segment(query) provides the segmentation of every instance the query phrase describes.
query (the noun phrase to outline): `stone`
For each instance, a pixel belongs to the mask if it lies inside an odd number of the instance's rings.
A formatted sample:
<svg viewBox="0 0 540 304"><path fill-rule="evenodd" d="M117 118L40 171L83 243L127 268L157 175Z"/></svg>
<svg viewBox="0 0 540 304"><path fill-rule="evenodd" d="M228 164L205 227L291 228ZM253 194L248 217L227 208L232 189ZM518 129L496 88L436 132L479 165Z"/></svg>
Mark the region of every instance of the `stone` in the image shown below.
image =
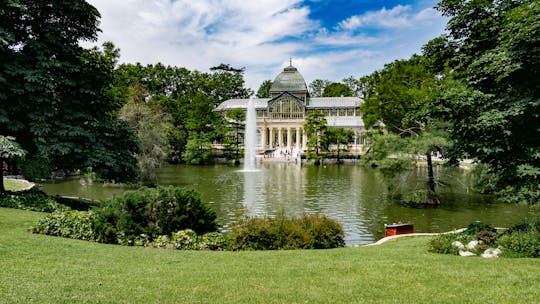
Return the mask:
<svg viewBox="0 0 540 304"><path fill-rule="evenodd" d="M480 242L478 240L474 240L470 242L466 246L468 250L472 250L476 249L476 248Z"/></svg>
<svg viewBox="0 0 540 304"><path fill-rule="evenodd" d="M464 249L465 246L459 241L453 241L451 245L460 249Z"/></svg>
<svg viewBox="0 0 540 304"><path fill-rule="evenodd" d="M475 256L477 255L469 251L464 251L460 250L459 253L460 256L467 257Z"/></svg>

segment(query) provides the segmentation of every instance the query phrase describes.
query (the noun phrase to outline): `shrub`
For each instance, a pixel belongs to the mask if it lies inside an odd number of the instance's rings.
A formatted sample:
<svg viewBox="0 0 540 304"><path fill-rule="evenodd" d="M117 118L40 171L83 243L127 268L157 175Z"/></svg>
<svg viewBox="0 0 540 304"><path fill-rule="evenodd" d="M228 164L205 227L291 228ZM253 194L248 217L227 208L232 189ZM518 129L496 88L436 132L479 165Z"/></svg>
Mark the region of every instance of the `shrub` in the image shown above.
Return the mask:
<svg viewBox="0 0 540 304"><path fill-rule="evenodd" d="M474 235L483 230L487 231L496 232L496 229L489 225L490 224L486 224L479 222L474 222L476 223L471 223L468 227L464 232L465 233L470 235Z"/></svg>
<svg viewBox="0 0 540 304"><path fill-rule="evenodd" d="M32 229L32 233L37 233L62 237L85 240L94 240L94 233L93 229L94 213L91 211L87 212L83 211L65 210L58 210L48 215L44 218L40 219Z"/></svg>
<svg viewBox="0 0 540 304"><path fill-rule="evenodd" d="M500 237L498 243L503 249L503 254L507 256L522 257L527 257L536 258L540 257L540 232L533 230L527 231L517 231L513 233L506 234Z"/></svg>
<svg viewBox="0 0 540 304"><path fill-rule="evenodd" d="M0 207L12 208L36 211L43 212L52 212L56 210L66 210L70 208L60 204L54 199L48 195L44 192L38 189L31 189L26 191L20 191L14 192L8 191L0 193Z"/></svg>
<svg viewBox="0 0 540 304"><path fill-rule="evenodd" d="M453 254L457 255L459 251L459 248L451 244L455 241L459 241L465 246L474 239L470 235L462 233L448 233L446 234L442 234L435 237L430 240L429 245L429 251L437 253L446 254Z"/></svg>
<svg viewBox="0 0 540 304"><path fill-rule="evenodd" d="M474 236L475 239L481 241L484 245L488 246L493 245L495 244L498 238L498 234L497 233L490 230L483 229L476 233Z"/></svg>
<svg viewBox="0 0 540 304"><path fill-rule="evenodd" d="M341 247L345 246L343 229L340 224L324 216L316 215L304 215L300 217L296 217L286 218L281 212L276 218L270 218L244 217L236 223L232 225L232 232L228 234L228 245L230 250L265 250L288 249L323 249Z"/></svg>
<svg viewBox="0 0 540 304"><path fill-rule="evenodd" d="M446 254L458 254L459 248L458 248L451 243L455 241L455 235L447 234L443 234L435 237L430 240L429 245L429 251L437 253Z"/></svg>
<svg viewBox="0 0 540 304"><path fill-rule="evenodd" d="M172 232L189 228L198 233L203 233L217 230L216 217L215 213L201 201L199 194L194 191L170 186L166 187L148 188L144 187L135 191L128 191L122 196L114 198L103 203L101 207L95 209L96 216L94 226L97 240L106 243L117 243L133 245L134 240L144 233L151 240L161 235L171 235Z"/></svg>

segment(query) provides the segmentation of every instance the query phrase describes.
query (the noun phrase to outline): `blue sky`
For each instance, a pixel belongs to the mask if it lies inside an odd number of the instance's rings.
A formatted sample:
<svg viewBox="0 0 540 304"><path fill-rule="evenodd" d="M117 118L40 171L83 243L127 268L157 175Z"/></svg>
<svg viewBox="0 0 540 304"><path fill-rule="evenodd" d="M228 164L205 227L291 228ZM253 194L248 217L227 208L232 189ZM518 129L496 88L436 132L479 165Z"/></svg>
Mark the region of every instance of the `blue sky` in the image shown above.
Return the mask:
<svg viewBox="0 0 540 304"><path fill-rule="evenodd" d="M443 33L446 21L433 7L438 2L433 0L398 1L336 0L126 0L119 1L100 0L87 0L101 12L101 32L98 42L111 41L122 50L120 62L150 64L160 63L204 71L223 62L246 69L245 79L248 86L256 91L262 80L272 79L289 63L290 56L308 84L315 79L325 79L337 81L349 76L357 78L382 68L385 64L397 59L409 58L413 53L419 53L423 44Z"/></svg>

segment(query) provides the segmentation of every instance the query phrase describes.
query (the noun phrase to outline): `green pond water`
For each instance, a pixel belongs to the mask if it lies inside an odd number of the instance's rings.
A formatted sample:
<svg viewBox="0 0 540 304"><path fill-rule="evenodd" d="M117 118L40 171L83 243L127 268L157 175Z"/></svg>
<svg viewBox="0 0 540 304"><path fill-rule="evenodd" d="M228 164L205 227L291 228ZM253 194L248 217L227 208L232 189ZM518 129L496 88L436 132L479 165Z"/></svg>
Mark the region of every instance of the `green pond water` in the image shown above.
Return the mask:
<svg viewBox="0 0 540 304"><path fill-rule="evenodd" d="M526 206L495 203L492 197L471 193L468 189L464 172L458 169L439 167L436 171L437 178L441 183L437 190L441 196L441 206L436 208L410 208L402 206L389 198L387 186L377 170L353 165L301 166L291 163L267 163L259 165L257 172L242 172L241 168L228 165L201 166L171 165L164 166L159 172L159 184L187 187L194 189L201 193L202 199L216 211L221 229L226 232L239 214L260 215L274 215L280 210L284 210L287 215L299 215L303 213L324 214L335 219L344 226L347 245L368 244L384 236L384 225L399 222L409 222L414 224L415 232L442 232L464 227L473 222L480 221L499 227L506 227L523 221L529 212ZM101 200L120 195L128 189L121 186L91 182L83 178L47 183L42 186L46 193L89 198ZM424 184L425 172L421 169L410 173L408 186L422 189Z"/></svg>

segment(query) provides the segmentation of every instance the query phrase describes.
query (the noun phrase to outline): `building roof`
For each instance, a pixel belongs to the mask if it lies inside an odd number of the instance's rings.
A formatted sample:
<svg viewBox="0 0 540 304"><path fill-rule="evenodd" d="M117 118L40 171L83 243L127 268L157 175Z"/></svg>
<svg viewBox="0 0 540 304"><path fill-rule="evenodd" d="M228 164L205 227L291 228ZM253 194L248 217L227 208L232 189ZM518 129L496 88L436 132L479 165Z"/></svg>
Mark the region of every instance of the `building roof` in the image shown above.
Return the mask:
<svg viewBox="0 0 540 304"><path fill-rule="evenodd" d="M309 99L309 103L306 108L345 108L358 107L362 104L362 99L355 97L314 97Z"/></svg>
<svg viewBox="0 0 540 304"><path fill-rule="evenodd" d="M305 81L303 77L294 66L290 65L284 68L283 72L277 75L273 82L269 92L286 92L284 91L293 92L307 92L307 87Z"/></svg>
<svg viewBox="0 0 540 304"><path fill-rule="evenodd" d="M309 105L306 106L307 109L321 109L344 108L359 108L362 102L362 99L355 97L313 97L309 99ZM246 109L249 99L229 99L220 104L216 109L220 111L236 109L237 108ZM254 98L254 104L256 109L266 109L271 98Z"/></svg>
<svg viewBox="0 0 540 304"><path fill-rule="evenodd" d="M238 108L242 109L246 109L249 99L228 99L220 104L220 105L215 109L220 111L236 109ZM271 98L254 98L254 105L256 109L263 109L267 108L268 104L268 101L272 100L271 99Z"/></svg>

